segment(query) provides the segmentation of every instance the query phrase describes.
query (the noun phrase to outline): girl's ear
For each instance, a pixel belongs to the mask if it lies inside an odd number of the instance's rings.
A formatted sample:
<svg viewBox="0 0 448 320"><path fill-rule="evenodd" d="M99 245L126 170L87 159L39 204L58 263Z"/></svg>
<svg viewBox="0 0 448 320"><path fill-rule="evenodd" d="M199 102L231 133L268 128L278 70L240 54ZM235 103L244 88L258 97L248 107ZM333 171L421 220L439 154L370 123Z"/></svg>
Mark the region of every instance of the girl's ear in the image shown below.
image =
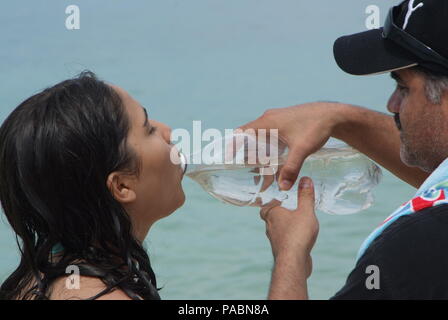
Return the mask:
<svg viewBox="0 0 448 320"><path fill-rule="evenodd" d="M124 174L119 172L112 172L107 179L107 185L114 198L121 203L130 203L136 200L136 193L134 187L135 183L135 179L133 176Z"/></svg>

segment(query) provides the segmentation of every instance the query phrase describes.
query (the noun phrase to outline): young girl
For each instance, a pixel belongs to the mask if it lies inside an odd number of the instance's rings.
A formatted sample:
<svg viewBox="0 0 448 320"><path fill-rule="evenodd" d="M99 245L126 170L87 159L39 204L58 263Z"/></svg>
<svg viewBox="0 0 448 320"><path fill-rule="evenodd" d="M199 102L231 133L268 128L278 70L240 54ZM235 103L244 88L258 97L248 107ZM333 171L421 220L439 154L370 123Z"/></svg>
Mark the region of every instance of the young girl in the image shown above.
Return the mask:
<svg viewBox="0 0 448 320"><path fill-rule="evenodd" d="M20 265L1 285L0 299L159 299L155 276L148 256L142 244L152 224L173 212L184 203L185 198L181 185L183 173L181 168L171 160L170 129L164 124L148 119L148 111L121 88L101 82L91 72L84 72L79 77L64 81L29 98L18 106L6 119L0 129L0 199L3 210L16 235L21 253ZM70 286L71 275L67 270L80 270L79 286Z"/></svg>

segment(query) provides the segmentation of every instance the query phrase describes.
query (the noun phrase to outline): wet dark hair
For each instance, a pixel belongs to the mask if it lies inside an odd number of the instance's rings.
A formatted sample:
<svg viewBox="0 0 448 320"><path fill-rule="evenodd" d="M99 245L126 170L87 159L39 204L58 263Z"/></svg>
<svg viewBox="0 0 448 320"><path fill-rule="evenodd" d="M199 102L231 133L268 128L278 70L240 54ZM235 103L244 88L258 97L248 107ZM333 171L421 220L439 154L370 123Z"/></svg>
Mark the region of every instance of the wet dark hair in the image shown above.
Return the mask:
<svg viewBox="0 0 448 320"><path fill-rule="evenodd" d="M119 96L112 87L97 79L93 73L87 71L72 79L67 80L48 88L24 101L9 115L0 128L0 201L5 214L15 233L21 254L20 264L14 272L5 280L0 289L0 299L49 299L51 285L54 280L68 275L66 271L68 266L75 265L79 267L80 274L101 279L107 287L100 295L118 288L134 299L159 299L155 277L148 255L140 242L132 235L130 218L122 206L112 195L106 183L108 175L115 170L138 174L138 159L126 142L130 126L126 111ZM53 259L52 248L59 243L64 249L60 259Z"/></svg>

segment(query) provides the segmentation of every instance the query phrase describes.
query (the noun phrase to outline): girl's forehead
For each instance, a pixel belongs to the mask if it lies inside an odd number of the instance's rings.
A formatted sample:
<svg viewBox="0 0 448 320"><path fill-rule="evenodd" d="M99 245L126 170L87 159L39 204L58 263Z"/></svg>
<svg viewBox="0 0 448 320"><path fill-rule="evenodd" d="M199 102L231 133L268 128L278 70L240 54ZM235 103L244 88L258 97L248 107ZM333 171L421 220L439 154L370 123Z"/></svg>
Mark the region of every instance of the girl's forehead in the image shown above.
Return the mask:
<svg viewBox="0 0 448 320"><path fill-rule="evenodd" d="M143 114L142 108L143 110L143 108L140 103L136 100L124 89L116 85L110 84L111 87L117 92L121 99L128 113L132 114L132 115L139 114ZM140 116L136 115L136 118Z"/></svg>

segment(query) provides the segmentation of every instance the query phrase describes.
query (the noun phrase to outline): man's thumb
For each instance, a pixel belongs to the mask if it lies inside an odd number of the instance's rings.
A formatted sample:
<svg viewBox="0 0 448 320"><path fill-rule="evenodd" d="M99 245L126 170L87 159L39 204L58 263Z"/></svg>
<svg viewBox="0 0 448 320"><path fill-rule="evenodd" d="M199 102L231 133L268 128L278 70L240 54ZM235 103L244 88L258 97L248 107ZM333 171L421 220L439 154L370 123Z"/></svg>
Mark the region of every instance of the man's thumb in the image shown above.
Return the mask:
<svg viewBox="0 0 448 320"><path fill-rule="evenodd" d="M298 191L298 206L297 208L299 211L304 210L314 210L315 202L315 198L314 187L312 179L308 177L302 177L299 182Z"/></svg>

